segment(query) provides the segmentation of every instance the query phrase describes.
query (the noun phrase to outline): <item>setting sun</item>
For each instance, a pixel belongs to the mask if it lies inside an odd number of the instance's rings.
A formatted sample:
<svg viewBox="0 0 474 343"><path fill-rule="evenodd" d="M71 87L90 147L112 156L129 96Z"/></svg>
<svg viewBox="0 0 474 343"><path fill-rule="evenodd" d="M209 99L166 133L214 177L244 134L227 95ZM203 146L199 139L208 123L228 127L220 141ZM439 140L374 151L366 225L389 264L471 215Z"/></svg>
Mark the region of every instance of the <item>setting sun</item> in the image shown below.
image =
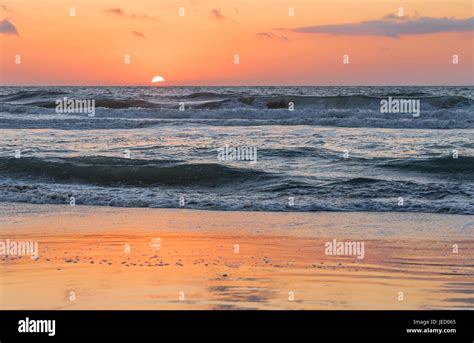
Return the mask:
<svg viewBox="0 0 474 343"><path fill-rule="evenodd" d="M164 82L166 80L161 76L157 76L153 77L153 78L151 82L154 83L160 82Z"/></svg>

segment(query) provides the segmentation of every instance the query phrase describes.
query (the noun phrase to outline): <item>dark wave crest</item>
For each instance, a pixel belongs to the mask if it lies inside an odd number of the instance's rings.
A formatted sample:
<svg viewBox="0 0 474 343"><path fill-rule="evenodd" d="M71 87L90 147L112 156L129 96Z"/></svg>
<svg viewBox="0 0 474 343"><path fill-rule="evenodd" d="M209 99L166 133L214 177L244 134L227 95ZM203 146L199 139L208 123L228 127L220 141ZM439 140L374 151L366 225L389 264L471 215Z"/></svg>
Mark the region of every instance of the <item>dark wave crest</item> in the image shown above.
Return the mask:
<svg viewBox="0 0 474 343"><path fill-rule="evenodd" d="M11 158L0 158L0 174L31 179L44 179L49 181L71 183L82 183L109 186L117 186L121 185L132 186L170 185L221 186L229 183L247 181L255 181L272 177L268 174L248 169L228 167L220 164L202 163L183 163L178 161L160 160L138 160L122 158L98 157L65 158L43 159L32 157L23 157L19 159Z"/></svg>
<svg viewBox="0 0 474 343"><path fill-rule="evenodd" d="M450 156L441 157L424 159L397 159L388 161L378 165L379 167L399 169L409 171L413 171L429 173L462 173L472 177L474 179L474 156L458 156L458 158L454 158Z"/></svg>
<svg viewBox="0 0 474 343"><path fill-rule="evenodd" d="M2 102L7 101L14 101L25 100L33 98L44 97L59 96L64 95L69 93L63 91L49 90L21 90L23 91L19 91L12 93L0 96L0 99Z"/></svg>
<svg viewBox="0 0 474 343"><path fill-rule="evenodd" d="M461 96L425 96L419 97L413 96L393 95L390 94L386 95L373 96L363 95L350 95L328 96L276 96L268 98L264 98L267 109L287 108L290 101L296 106L301 106L305 107L312 106L319 108L334 109L350 109L379 108L381 100L385 100L391 97L394 99L408 99L419 100L421 108L428 107L431 109L447 109L451 108L472 106L474 103L471 99ZM245 102L241 98L240 102ZM252 104L256 101L252 99Z"/></svg>

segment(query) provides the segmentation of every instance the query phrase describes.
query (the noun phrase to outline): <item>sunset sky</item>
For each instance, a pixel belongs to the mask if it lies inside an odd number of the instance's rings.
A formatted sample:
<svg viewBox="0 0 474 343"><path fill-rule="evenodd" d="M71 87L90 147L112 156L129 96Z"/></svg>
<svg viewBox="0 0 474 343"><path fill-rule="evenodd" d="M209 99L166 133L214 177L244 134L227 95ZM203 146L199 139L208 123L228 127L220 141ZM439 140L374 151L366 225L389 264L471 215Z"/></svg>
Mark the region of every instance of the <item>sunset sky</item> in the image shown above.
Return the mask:
<svg viewBox="0 0 474 343"><path fill-rule="evenodd" d="M406 85L474 85L473 24L472 1L439 1L413 0L400 3L387 1L289 0L228 0L224 1L198 0L68 0L18 0L0 2L0 85L150 85L153 77L159 75L165 77L164 85ZM349 56L349 64L342 64L345 53ZM453 64L453 55L459 55L459 64ZM234 56L239 54L240 64L234 64ZM21 64L15 64L16 55L21 55ZM130 64L125 63L126 55L130 55ZM184 16L179 16L181 7L185 9ZM399 7L403 7L403 16L399 16ZM294 16L289 15L291 6L294 10Z"/></svg>

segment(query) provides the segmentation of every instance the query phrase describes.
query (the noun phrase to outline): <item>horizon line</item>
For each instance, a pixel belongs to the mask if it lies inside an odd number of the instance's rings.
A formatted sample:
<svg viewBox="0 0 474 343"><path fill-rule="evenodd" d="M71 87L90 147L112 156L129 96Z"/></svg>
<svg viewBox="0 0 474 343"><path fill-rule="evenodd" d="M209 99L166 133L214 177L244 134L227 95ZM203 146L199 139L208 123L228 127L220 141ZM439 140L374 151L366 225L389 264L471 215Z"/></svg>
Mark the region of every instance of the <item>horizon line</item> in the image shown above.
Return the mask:
<svg viewBox="0 0 474 343"><path fill-rule="evenodd" d="M164 85L160 86L150 85L105 85L101 84L89 85L69 85L65 84L49 85L0 85L0 87L136 87L159 88L198 87L224 87L228 88L235 87L233 88L244 87L474 87L474 83L470 85L462 84L450 84L446 85L438 84L386 84L356 85L343 85L345 84L337 85L289 85L224 85L226 84L218 85Z"/></svg>

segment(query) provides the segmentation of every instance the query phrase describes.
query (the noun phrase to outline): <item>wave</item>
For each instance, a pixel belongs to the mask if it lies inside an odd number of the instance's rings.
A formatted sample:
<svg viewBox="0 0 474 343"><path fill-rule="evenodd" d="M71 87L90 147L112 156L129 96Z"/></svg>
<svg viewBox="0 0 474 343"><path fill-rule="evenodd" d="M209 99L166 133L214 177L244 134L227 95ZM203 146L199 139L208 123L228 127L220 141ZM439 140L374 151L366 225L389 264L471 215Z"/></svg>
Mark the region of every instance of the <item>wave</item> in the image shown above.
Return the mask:
<svg viewBox="0 0 474 343"><path fill-rule="evenodd" d="M427 96L423 97L394 95L387 95L370 96L366 95L350 95L328 96L278 96L264 99L267 109L288 108L290 101L297 107L307 107L311 106L316 108L335 109L379 109L381 100L388 99L388 97L419 100L421 109L428 107L431 109L446 109L462 107L468 107L474 104L473 100L463 96Z"/></svg>
<svg viewBox="0 0 474 343"><path fill-rule="evenodd" d="M96 107L101 107L113 109L140 108L177 108L182 101L189 108L220 108L220 104L230 109L235 108L250 107L262 109L278 109L287 108L291 102L296 108L335 109L380 109L380 101L389 97L407 99L420 100L421 109L450 109L474 106L473 99L460 95L433 95L423 92L395 92L372 95L361 94L343 95L306 95L284 94L244 94L240 92L194 92L189 94L165 96L159 95L142 99L143 95L106 97L102 94L88 94L84 97L74 93L70 98L86 99L95 100ZM64 91L52 90L22 90L16 92L0 96L0 103L7 103L39 98L39 100L28 103L21 102L28 105L49 108L55 108L55 100L62 100L63 95L71 94Z"/></svg>
<svg viewBox="0 0 474 343"><path fill-rule="evenodd" d="M95 105L98 109L100 107L114 109L142 108L160 108L160 104L155 103L143 100L125 99L126 100L118 99L99 99L97 100L91 99L88 100L95 100ZM37 101L33 102L25 103L22 105L35 106L46 108L56 108L57 106L56 101ZM61 98L56 100L62 100Z"/></svg>
<svg viewBox="0 0 474 343"><path fill-rule="evenodd" d="M474 128L474 102L470 93L470 88L429 88L389 88L341 87L337 88L325 87L300 88L292 87L261 88L257 87L211 88L201 87L195 88L164 88L159 90L135 87L82 87L62 89L56 88L47 89L21 90L0 96L0 128L114 129L140 128L172 123L178 125L184 123L223 126L294 125L310 125L344 127L409 128L430 129L465 129ZM407 113L380 113L380 101L390 96L394 98L413 99L420 100L420 116L416 118ZM91 118L85 113L74 113L63 115L55 113L56 102L69 94L71 99L84 99L95 100L95 117ZM289 103L294 103L294 110L289 112ZM184 111L179 110L180 104L184 103Z"/></svg>
<svg viewBox="0 0 474 343"><path fill-rule="evenodd" d="M14 93L5 94L0 96L0 100L1 102L10 101L16 101L23 100L40 97L58 96L68 94L68 93L64 91L50 90L20 90L22 91L12 92Z"/></svg>
<svg viewBox="0 0 474 343"><path fill-rule="evenodd" d="M378 165L380 167L398 169L408 171L414 171L428 173L440 173L459 174L463 174L474 179L474 156L459 156L455 158L448 156L441 157L422 159L397 159L388 161Z"/></svg>
<svg viewBox="0 0 474 343"><path fill-rule="evenodd" d="M176 96L173 98L186 99L195 99L202 98L206 99L213 98L226 98L230 97L234 95L234 93L228 92L223 93L213 92L193 92L193 93L186 95L180 96Z"/></svg>
<svg viewBox="0 0 474 343"><path fill-rule="evenodd" d="M271 178L271 174L248 169L228 167L221 164L203 163L187 163L171 160L141 160L121 158L115 158L99 156L95 157L59 158L43 159L32 157L23 157L19 159L11 158L0 158L0 174L20 178L58 182L91 184L105 186L136 186L141 187L157 185L163 185L178 186L182 185L205 186L214 186L245 181L256 181Z"/></svg>
<svg viewBox="0 0 474 343"><path fill-rule="evenodd" d="M296 110L289 115L288 110L227 109L213 110L202 109L181 111L175 110L137 109L96 109L94 118L88 117L86 113L70 114L61 114L51 113L51 109L26 106L15 106L0 104L0 128L11 129L61 129L65 130L110 129L128 129L161 127L165 125L179 125L245 126L283 125L287 126L304 125L314 125L328 127L374 128L401 129L474 129L474 117L470 109L462 110L422 112L421 117L415 118L407 114L383 114L375 110Z"/></svg>
<svg viewBox="0 0 474 343"><path fill-rule="evenodd" d="M53 183L37 183L29 184L19 180L0 180L0 201L46 204L67 204L70 196L75 196L77 205L129 207L179 208L178 197L183 196L186 200L186 208L204 210L279 211L294 211L298 212L321 211L422 212L461 214L474 214L474 203L465 200L472 199L474 191L471 187L464 187L458 184L422 183L401 181L363 180L357 178L318 186L314 183L285 178L279 178L240 187L242 180L230 187L225 186L204 188L200 187L140 187L141 185L126 187L107 187L94 185ZM288 202L291 195L296 202L291 207ZM399 196L404 198L404 206L399 206Z"/></svg>
<svg viewBox="0 0 474 343"><path fill-rule="evenodd" d="M421 98L421 102L425 101L434 108L439 108L446 109L460 107L466 107L471 106L474 104L473 100L463 96L436 96L438 97L433 97Z"/></svg>
<svg viewBox="0 0 474 343"><path fill-rule="evenodd" d="M127 99L87 99L90 100L94 100L95 108L118 109L135 109L133 108L142 109L177 109L181 104L177 102L162 102L160 103L143 100ZM185 103L186 109L215 109L220 108L222 104L229 102L230 100L222 99L224 100L212 100L188 102ZM52 101L47 101L43 100L41 101L37 101L20 104L26 106L54 109L57 107L56 100Z"/></svg>
<svg viewBox="0 0 474 343"><path fill-rule="evenodd" d="M468 107L474 104L473 100L467 97L458 95L452 95L434 96L428 93L422 92L399 92L380 94L375 96L359 94L351 95L336 95L332 96L280 94L272 95L249 95L222 93L203 92L197 92L177 98L180 102L189 99L197 99L220 102L222 103L227 102L230 108L250 106L257 108L276 109L281 109L288 108L290 103L293 103L295 107L308 107L330 109L360 109L380 108L380 101L389 97L396 98L420 100L421 106L433 109L446 109L462 107Z"/></svg>
<svg viewBox="0 0 474 343"><path fill-rule="evenodd" d="M301 147L283 148L259 148L259 154L268 157L288 158L299 157L316 157L324 159L328 159L336 157L340 157L340 154L336 156L336 154L321 148L299 146Z"/></svg>
<svg viewBox="0 0 474 343"><path fill-rule="evenodd" d="M356 177L358 178L353 178L345 181L334 183L332 184L342 184L355 185L359 185L372 184L382 182L386 182L386 181L378 179L369 178L363 177Z"/></svg>

